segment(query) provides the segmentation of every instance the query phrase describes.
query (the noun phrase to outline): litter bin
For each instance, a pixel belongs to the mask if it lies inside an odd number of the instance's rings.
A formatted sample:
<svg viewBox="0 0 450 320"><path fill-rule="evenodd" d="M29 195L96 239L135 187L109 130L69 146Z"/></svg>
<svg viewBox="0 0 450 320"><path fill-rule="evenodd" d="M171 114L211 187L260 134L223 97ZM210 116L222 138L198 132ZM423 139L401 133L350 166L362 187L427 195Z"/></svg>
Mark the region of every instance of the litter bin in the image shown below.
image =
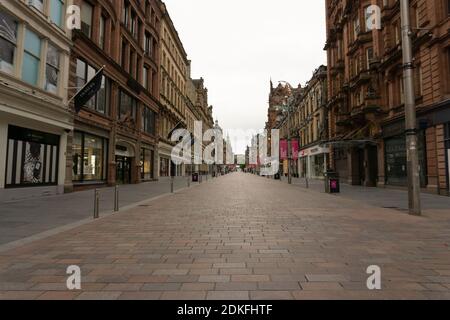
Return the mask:
<svg viewBox="0 0 450 320"><path fill-rule="evenodd" d="M199 174L197 173L193 173L192 176L192 182L198 182L199 180Z"/></svg>
<svg viewBox="0 0 450 320"><path fill-rule="evenodd" d="M333 171L327 171L324 173L325 179L325 192L331 194L336 193L340 193L340 182L339 178L338 173L337 173Z"/></svg>
<svg viewBox="0 0 450 320"><path fill-rule="evenodd" d="M281 174L277 173L274 175L274 179L276 180L280 180L280 175Z"/></svg>

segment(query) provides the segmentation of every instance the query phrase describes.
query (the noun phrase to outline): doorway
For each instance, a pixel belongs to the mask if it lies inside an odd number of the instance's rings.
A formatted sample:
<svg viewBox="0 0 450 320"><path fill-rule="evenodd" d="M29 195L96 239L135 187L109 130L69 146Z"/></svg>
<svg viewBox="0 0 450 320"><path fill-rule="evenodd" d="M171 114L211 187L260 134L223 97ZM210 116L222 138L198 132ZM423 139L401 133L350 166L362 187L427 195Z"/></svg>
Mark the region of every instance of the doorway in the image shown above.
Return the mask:
<svg viewBox="0 0 450 320"><path fill-rule="evenodd" d="M378 176L378 150L377 146L373 145L371 145L367 146L368 150L367 151L368 157L367 161L368 169L368 179L366 183L366 186L372 187L376 187L377 186Z"/></svg>
<svg viewBox="0 0 450 320"><path fill-rule="evenodd" d="M131 182L131 168L132 158L123 156L116 156L116 182L119 184L130 184Z"/></svg>
<svg viewBox="0 0 450 320"><path fill-rule="evenodd" d="M364 152L365 152L363 148L358 147L357 150L357 160L359 183L356 184L359 185L364 185L366 178L365 165L366 165Z"/></svg>

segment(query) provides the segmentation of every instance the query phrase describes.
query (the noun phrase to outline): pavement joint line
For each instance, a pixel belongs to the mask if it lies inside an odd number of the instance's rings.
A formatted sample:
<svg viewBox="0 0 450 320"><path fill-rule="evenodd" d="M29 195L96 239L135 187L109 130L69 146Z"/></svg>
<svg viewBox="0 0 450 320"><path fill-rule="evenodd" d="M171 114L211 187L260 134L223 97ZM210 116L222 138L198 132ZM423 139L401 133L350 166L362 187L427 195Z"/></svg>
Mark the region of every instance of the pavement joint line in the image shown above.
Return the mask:
<svg viewBox="0 0 450 320"><path fill-rule="evenodd" d="M72 230L78 227L99 221L117 214L123 213L130 210L138 207L145 204L153 202L162 198L175 195L183 191L191 189L203 185L203 184L195 184L188 187L181 188L176 190L172 193L168 192L154 197L121 207L118 212L110 211L101 211L99 219L88 218L84 219L68 224L47 230L43 232L21 239L1 245L0 246L0 254L8 251L14 249L24 246L35 241L42 240L61 233Z"/></svg>

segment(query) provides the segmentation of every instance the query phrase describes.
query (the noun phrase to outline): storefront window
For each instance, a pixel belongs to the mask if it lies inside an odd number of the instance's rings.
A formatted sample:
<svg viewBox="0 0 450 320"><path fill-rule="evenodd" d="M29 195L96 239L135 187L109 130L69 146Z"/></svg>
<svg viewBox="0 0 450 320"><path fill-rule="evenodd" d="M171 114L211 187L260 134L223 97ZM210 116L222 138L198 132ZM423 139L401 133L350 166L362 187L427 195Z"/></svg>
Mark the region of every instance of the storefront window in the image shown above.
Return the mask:
<svg viewBox="0 0 450 320"><path fill-rule="evenodd" d="M312 173L312 177L316 178L320 178L323 177L324 173L324 155L322 154L318 155L316 155L311 157L311 163L313 172Z"/></svg>
<svg viewBox="0 0 450 320"><path fill-rule="evenodd" d="M153 151L145 148L144 147L141 151L141 179L145 181L146 180L151 180L153 177L153 159L154 155Z"/></svg>
<svg viewBox="0 0 450 320"><path fill-rule="evenodd" d="M169 160L170 159L161 157L160 160L160 176L163 177L168 177L169 175Z"/></svg>
<svg viewBox="0 0 450 320"><path fill-rule="evenodd" d="M385 152L386 174L386 184L388 185L407 186L407 166L406 143L405 136L399 136L391 138L385 140ZM427 183L427 177L425 151L425 136L424 131L420 131L418 135L418 151L420 170L421 187L425 187Z"/></svg>
<svg viewBox="0 0 450 320"><path fill-rule="evenodd" d="M9 126L8 131L7 165L6 176L6 187L51 185L57 185L57 181L59 144L59 136L51 134L23 128L13 126Z"/></svg>
<svg viewBox="0 0 450 320"><path fill-rule="evenodd" d="M102 181L106 180L107 154L107 139L81 132L75 132L73 142L73 181Z"/></svg>

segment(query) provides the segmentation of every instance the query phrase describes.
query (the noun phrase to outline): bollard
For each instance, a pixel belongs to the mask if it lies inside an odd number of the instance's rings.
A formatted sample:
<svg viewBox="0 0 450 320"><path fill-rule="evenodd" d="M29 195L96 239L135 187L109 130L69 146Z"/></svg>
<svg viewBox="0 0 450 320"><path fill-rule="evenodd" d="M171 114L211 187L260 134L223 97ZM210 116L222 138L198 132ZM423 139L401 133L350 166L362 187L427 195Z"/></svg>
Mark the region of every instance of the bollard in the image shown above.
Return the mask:
<svg viewBox="0 0 450 320"><path fill-rule="evenodd" d="M172 175L171 180L171 193L174 193L174 178Z"/></svg>
<svg viewBox="0 0 450 320"><path fill-rule="evenodd" d="M94 198L94 219L98 219L99 217L99 190L97 189L95 189Z"/></svg>
<svg viewBox="0 0 450 320"><path fill-rule="evenodd" d="M309 189L309 181L307 177L306 177L305 181L306 179L306 188Z"/></svg>
<svg viewBox="0 0 450 320"><path fill-rule="evenodd" d="M188 174L187 179L187 183L189 189L190 186L190 177Z"/></svg>
<svg viewBox="0 0 450 320"><path fill-rule="evenodd" d="M119 210L119 186L117 185L115 185L114 196L114 212L118 212Z"/></svg>

